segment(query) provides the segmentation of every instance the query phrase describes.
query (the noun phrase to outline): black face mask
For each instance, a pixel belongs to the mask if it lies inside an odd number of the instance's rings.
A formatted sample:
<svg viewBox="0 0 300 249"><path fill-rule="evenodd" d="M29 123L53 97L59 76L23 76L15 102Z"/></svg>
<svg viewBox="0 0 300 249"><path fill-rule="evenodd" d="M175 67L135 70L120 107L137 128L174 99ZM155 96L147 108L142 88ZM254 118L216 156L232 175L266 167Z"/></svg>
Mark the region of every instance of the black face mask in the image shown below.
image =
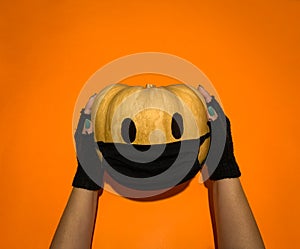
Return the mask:
<svg viewBox="0 0 300 249"><path fill-rule="evenodd" d="M165 144L141 145L97 142L99 149L103 156L103 166L112 178L125 187L141 190L154 190L168 188L172 187L192 179L202 167L198 160L199 148L210 135L210 133L208 133L197 139L195 139L181 141Z"/></svg>

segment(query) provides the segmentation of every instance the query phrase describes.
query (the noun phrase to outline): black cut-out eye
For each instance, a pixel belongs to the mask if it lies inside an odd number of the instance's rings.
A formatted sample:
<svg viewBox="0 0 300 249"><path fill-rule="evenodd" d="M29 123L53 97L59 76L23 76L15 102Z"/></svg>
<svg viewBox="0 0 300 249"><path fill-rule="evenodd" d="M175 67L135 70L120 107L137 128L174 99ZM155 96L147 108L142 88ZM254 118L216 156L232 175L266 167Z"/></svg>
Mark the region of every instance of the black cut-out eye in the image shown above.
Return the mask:
<svg viewBox="0 0 300 249"><path fill-rule="evenodd" d="M183 124L183 120L182 116L178 113L175 113L172 118L172 122L171 127L172 134L175 139L177 139L181 138L184 130Z"/></svg>
<svg viewBox="0 0 300 249"><path fill-rule="evenodd" d="M126 143L131 143L135 140L136 136L136 127L133 120L129 118L127 118L123 120L121 128L121 133L122 137Z"/></svg>

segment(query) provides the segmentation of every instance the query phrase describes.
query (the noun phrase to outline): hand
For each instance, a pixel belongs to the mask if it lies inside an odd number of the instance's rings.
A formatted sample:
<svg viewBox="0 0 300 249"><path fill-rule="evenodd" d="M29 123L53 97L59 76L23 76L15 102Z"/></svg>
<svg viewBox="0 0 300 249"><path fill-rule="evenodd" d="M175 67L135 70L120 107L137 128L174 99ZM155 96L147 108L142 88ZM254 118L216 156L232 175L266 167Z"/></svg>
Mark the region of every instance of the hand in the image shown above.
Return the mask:
<svg viewBox="0 0 300 249"><path fill-rule="evenodd" d="M81 114L79 120L75 134L76 149L78 166L72 185L74 187L81 188L89 190L99 190L101 189L103 174L103 170L101 166L101 162L96 151L97 145L94 140L93 126L91 122L91 109L96 96L94 93L89 99L84 109L81 110Z"/></svg>
<svg viewBox="0 0 300 249"><path fill-rule="evenodd" d="M91 114L91 112L93 104L94 101L97 96L97 93L96 93L92 95L89 99L84 109L84 113L87 114Z"/></svg>
<svg viewBox="0 0 300 249"><path fill-rule="evenodd" d="M208 169L208 173L210 177L210 180L219 180L227 178L236 178L241 176L241 174L237 163L234 154L231 132L230 122L228 118L224 113L221 107L214 97L209 94L202 86L198 86L198 91L201 93L205 100L207 105L207 112L212 135L211 138L211 144L210 151L206 160L206 164ZM218 158L218 152L222 152L219 155L220 159L215 166L215 159ZM213 155L214 156L210 156L211 150ZM224 150L219 151L224 146Z"/></svg>

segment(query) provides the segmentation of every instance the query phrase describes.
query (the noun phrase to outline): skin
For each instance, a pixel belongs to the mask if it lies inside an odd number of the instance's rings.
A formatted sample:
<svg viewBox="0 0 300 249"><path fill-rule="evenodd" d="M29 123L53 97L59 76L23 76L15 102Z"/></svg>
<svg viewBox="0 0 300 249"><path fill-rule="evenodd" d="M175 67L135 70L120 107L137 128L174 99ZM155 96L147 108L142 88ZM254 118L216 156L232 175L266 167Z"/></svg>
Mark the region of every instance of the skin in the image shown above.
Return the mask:
<svg viewBox="0 0 300 249"><path fill-rule="evenodd" d="M207 180L206 185L210 202L211 219L212 221L216 248L221 249L256 249L265 248L260 232L243 189L239 178L226 179L215 181ZM50 246L51 249L56 249L60 248L69 249L80 249L91 248L95 223L97 214L98 204L98 200L103 190L97 191L93 191L77 188L73 188L66 206ZM205 99L208 104L211 100L211 96L201 85L198 89ZM96 95L92 95L85 108L85 113L89 114ZM215 111L214 115L207 114L210 120L216 120L218 116ZM82 132L84 134L92 132L91 128L88 129L84 128Z"/></svg>
<svg viewBox="0 0 300 249"><path fill-rule="evenodd" d="M214 227L215 243L217 244L217 248L222 249L240 249L253 248L257 249L264 248L264 244L254 217L241 184L239 178L233 178L231 179L226 179L215 181L209 181L208 186L208 190L210 202L211 215Z"/></svg>
<svg viewBox="0 0 300 249"><path fill-rule="evenodd" d="M69 249L82 249L91 248L94 228L98 206L98 201L103 191L102 189L98 191L94 191L77 188L73 187L70 196L51 243L50 249L56 249L60 248ZM84 114L90 114L91 112L92 105L97 94L93 94L90 98L85 107ZM82 134L89 134L93 132L91 124L88 130L85 126L82 131Z"/></svg>
<svg viewBox="0 0 300 249"><path fill-rule="evenodd" d="M214 181L209 180L206 184L208 191L210 203L210 208L216 246L220 249L251 248L257 248L255 249L265 248L260 232L243 189L239 178L233 178L231 179L225 179ZM198 90L203 96L207 104L211 103L212 97L202 86L199 86ZM212 107L213 111L211 114L207 112L209 120L214 121L219 117L216 112Z"/></svg>
<svg viewBox="0 0 300 249"><path fill-rule="evenodd" d="M99 194L98 191L93 191L82 189L77 188L73 188L71 193L67 204L60 221L50 246L51 249L56 249L60 248L69 249L86 249L91 248L94 226L96 218L98 199Z"/></svg>

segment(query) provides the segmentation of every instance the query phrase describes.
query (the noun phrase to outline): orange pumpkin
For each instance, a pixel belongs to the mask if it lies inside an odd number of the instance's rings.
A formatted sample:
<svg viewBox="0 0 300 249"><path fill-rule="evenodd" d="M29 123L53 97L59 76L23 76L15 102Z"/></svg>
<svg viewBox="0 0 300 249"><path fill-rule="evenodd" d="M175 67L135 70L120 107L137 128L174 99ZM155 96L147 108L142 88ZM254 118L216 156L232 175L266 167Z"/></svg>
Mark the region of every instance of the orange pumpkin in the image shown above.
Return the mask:
<svg viewBox="0 0 300 249"><path fill-rule="evenodd" d="M130 187L141 189L154 189L173 186L191 179L199 170L207 155L210 142L208 121L206 113L206 105L203 98L193 86L181 84L158 87L149 84L145 87L139 86L130 86L123 84L115 84L107 87L100 92L94 102L92 113L92 121L94 125L95 139L99 146L101 160L106 163L106 168L110 175L119 182Z"/></svg>

